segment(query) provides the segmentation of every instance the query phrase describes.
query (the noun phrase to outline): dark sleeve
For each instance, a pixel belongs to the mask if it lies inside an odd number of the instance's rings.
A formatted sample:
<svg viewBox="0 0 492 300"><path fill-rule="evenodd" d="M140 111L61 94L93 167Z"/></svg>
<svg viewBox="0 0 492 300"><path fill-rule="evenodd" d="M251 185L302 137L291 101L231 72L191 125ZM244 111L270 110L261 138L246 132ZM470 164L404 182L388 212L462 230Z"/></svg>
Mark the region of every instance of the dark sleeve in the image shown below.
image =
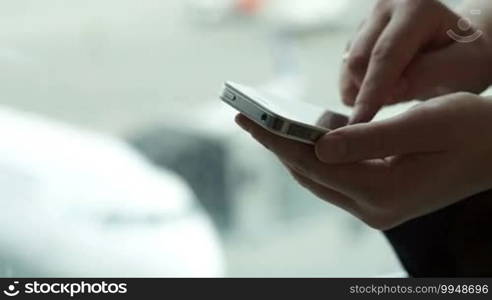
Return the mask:
<svg viewBox="0 0 492 300"><path fill-rule="evenodd" d="M474 196L436 212L410 221L386 232L385 235L395 250L402 264L411 277L492 277L492 190Z"/></svg>

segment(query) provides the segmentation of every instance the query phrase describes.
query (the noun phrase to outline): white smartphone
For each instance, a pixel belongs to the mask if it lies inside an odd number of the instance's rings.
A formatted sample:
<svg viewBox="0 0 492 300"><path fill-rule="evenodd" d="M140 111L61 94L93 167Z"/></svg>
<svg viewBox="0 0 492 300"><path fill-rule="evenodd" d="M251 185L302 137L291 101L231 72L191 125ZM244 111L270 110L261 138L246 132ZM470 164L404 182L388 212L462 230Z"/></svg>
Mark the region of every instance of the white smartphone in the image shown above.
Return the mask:
<svg viewBox="0 0 492 300"><path fill-rule="evenodd" d="M304 143L313 144L323 135L329 131L345 126L348 122L348 117L344 115L304 102L283 99L266 94L247 86L231 82L226 82L221 97L222 100L256 123L275 134Z"/></svg>

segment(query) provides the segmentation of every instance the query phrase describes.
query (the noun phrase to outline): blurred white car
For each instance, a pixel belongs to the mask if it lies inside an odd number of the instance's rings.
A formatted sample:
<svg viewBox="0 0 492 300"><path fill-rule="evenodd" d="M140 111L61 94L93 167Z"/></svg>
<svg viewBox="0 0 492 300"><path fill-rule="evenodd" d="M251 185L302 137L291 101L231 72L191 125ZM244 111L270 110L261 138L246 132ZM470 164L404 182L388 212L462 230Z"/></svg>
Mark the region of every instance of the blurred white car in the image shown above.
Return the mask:
<svg viewBox="0 0 492 300"><path fill-rule="evenodd" d="M172 174L155 168L124 143L116 139L77 129L33 115L0 108L0 276L74 276L122 277L155 276L222 276L224 268L221 249L217 235L208 217L197 203L189 188L178 178Z"/></svg>

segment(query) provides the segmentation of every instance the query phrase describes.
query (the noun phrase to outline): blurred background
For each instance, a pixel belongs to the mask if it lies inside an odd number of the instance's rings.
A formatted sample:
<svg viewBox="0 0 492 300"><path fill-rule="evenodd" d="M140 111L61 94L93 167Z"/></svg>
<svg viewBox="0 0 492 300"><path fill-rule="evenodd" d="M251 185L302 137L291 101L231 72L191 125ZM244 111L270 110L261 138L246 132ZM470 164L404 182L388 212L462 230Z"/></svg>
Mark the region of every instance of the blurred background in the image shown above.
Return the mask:
<svg viewBox="0 0 492 300"><path fill-rule="evenodd" d="M0 276L370 276L382 276L401 272L401 267L383 236L342 211L321 201L300 188L287 174L273 156L256 144L233 123L235 112L218 100L224 80L232 80L322 105L344 113L351 112L341 104L338 94L339 65L346 45L360 22L369 12L374 1L318 0L82 0L0 0L0 145ZM382 114L391 114L403 108L392 108Z"/></svg>

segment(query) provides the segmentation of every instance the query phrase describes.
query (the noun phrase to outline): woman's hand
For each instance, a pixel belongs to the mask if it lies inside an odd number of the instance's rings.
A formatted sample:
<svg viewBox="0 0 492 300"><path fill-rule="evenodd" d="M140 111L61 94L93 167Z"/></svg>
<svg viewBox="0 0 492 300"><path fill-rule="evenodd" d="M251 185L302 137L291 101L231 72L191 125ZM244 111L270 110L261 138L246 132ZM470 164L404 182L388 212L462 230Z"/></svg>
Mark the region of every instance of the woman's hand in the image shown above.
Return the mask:
<svg viewBox="0 0 492 300"><path fill-rule="evenodd" d="M344 104L356 106L351 122L356 123L370 121L382 106L393 103L415 99L423 100L454 92L463 91L479 93L488 87L492 81L492 48L489 35L489 25L479 20L472 20L479 28L470 27L467 31L462 30L466 24L462 18L437 0L379 0L372 13L362 26L348 50L346 59L342 67L341 84L341 93ZM450 30L459 36L468 37L472 36L480 30L480 36L471 42L458 42L451 37ZM482 15L477 18L489 19L492 11L488 2L483 8ZM472 17L469 12L472 6L468 6L463 12L463 17Z"/></svg>
<svg viewBox="0 0 492 300"><path fill-rule="evenodd" d="M396 117L383 121L348 126L328 133L318 141L315 147L288 140L270 133L241 115L236 119L239 125L251 133L253 137L278 156L299 183L319 197L348 211L372 227L383 230L391 228L409 220L432 212L492 187L492 101L467 93L457 93L428 101Z"/></svg>

